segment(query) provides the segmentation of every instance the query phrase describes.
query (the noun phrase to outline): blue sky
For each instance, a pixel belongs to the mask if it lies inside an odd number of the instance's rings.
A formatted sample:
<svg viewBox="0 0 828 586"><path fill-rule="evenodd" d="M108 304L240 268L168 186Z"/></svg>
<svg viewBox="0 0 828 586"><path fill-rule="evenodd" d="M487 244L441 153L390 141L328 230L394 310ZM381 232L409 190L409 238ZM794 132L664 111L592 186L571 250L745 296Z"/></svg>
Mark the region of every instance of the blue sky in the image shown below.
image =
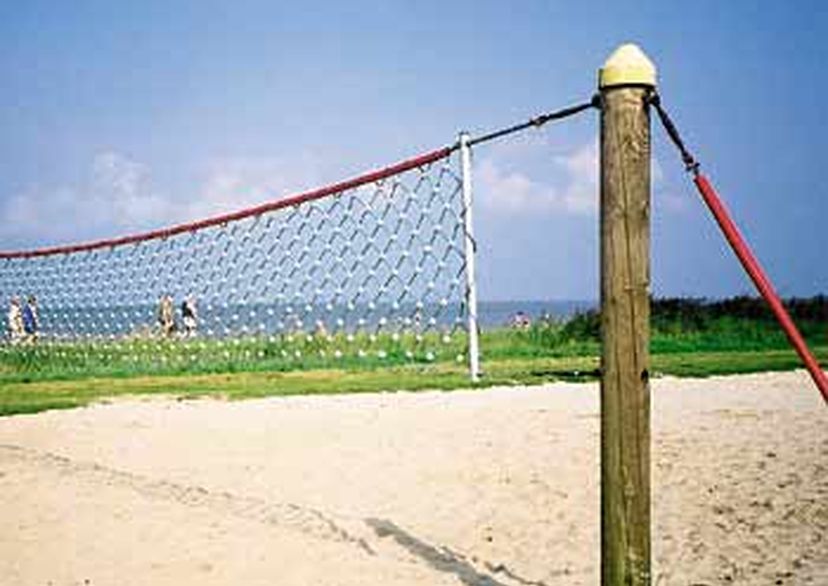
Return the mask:
<svg viewBox="0 0 828 586"><path fill-rule="evenodd" d="M482 133L589 97L595 90L596 70L619 43L636 41L658 65L661 96L783 296L828 292L825 163L828 151L828 124L823 102L828 92L828 3L803 1L589 2L243 2L230 2L1 2L0 12L0 248L7 249L121 234L250 204L333 181L453 142L461 129ZM596 113L476 149L475 177L482 299L580 299L597 297ZM726 296L752 290L697 197L659 127L654 125L653 288L657 295Z"/></svg>

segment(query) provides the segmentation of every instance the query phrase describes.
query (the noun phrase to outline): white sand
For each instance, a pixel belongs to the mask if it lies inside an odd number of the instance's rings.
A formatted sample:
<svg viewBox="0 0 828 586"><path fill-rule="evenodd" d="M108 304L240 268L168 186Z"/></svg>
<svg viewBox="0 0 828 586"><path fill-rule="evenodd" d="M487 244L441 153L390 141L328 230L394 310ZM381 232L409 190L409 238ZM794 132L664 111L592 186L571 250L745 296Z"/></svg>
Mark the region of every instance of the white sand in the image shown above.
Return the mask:
<svg viewBox="0 0 828 586"><path fill-rule="evenodd" d="M468 392L277 398L233 403L214 401L136 401L0 419L0 581L1 585L338 585L342 584L591 585L599 582L598 385L553 385ZM653 540L656 585L768 584L828 584L828 410L804 372L691 380L659 379L653 384Z"/></svg>

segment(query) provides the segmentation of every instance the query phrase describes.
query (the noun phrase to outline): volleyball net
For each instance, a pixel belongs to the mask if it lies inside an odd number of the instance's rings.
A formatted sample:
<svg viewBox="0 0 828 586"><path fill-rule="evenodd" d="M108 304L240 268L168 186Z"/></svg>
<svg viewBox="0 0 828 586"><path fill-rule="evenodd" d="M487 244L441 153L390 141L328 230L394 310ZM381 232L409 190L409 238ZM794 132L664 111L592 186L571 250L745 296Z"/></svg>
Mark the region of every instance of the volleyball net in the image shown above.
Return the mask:
<svg viewBox="0 0 828 586"><path fill-rule="evenodd" d="M51 371L60 376L75 369L86 375L176 371L217 372L321 366L454 362L467 363L473 381L479 373L475 251L472 216L472 147L598 107L597 97L588 101L537 116L522 123L474 138L462 132L456 143L340 183L221 216L134 235L79 244L0 253L0 298L8 300L7 326L0 349L0 369L7 373Z"/></svg>
<svg viewBox="0 0 828 586"><path fill-rule="evenodd" d="M348 181L231 214L142 234L76 245L0 254L0 296L9 301L3 360L25 370L86 368L156 370L189 368L194 365L221 370L253 362L276 368L296 363L333 363L351 360L389 362L467 359L468 284L466 278L466 217L458 148L443 148Z"/></svg>

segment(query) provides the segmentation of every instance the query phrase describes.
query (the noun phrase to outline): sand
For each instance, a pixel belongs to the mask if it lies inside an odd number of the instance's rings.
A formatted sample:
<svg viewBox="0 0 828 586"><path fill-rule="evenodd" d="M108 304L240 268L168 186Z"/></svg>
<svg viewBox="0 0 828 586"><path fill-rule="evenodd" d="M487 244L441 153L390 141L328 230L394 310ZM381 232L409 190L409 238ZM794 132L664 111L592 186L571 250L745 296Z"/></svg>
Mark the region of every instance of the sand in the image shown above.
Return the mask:
<svg viewBox="0 0 828 586"><path fill-rule="evenodd" d="M404 585L591 585L599 583L598 386L563 384L445 393L393 393L329 397L295 397L237 402L136 400L0 419L0 585ZM770 584L828 584L828 409L803 372L687 380L668 378L653 381L653 573L657 585Z"/></svg>

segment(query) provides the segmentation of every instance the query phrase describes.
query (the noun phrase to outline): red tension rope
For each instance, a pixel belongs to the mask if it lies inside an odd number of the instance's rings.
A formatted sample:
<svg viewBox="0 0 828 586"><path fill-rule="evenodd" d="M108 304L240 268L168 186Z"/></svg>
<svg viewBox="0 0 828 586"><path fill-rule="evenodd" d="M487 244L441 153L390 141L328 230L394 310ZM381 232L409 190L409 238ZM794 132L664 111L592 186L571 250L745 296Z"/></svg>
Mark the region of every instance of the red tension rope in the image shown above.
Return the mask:
<svg viewBox="0 0 828 586"><path fill-rule="evenodd" d="M819 389L825 402L828 403L828 379L808 347L761 266L753 254L713 187L704 175L697 172L694 176L694 182L706 204L712 213L734 252L756 287L770 307L792 345L808 370L814 382Z"/></svg>

